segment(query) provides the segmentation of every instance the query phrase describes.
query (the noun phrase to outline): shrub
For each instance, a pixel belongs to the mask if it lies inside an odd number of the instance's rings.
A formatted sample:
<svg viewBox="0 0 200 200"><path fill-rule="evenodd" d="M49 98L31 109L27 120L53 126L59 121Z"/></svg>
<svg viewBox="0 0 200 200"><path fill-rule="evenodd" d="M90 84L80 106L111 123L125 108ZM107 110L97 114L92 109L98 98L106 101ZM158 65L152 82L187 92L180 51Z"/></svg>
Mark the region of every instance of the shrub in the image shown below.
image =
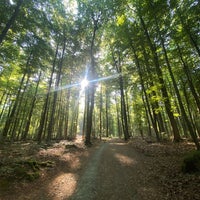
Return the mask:
<svg viewBox="0 0 200 200"><path fill-rule="evenodd" d="M182 167L182 171L185 173L196 173L200 172L200 151L193 151L191 152L187 155L185 157L183 161Z"/></svg>

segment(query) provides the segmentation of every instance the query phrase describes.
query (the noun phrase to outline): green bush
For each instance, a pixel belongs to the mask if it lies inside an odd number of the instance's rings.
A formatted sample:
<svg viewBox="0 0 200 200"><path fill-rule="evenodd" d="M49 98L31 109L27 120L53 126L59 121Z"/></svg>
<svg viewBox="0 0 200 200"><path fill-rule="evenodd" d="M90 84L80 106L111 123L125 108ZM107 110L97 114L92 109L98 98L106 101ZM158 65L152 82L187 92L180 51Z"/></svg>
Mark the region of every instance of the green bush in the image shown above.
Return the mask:
<svg viewBox="0 0 200 200"><path fill-rule="evenodd" d="M187 155L185 157L183 161L182 168L183 173L199 173L200 171L200 151L193 151L191 152Z"/></svg>

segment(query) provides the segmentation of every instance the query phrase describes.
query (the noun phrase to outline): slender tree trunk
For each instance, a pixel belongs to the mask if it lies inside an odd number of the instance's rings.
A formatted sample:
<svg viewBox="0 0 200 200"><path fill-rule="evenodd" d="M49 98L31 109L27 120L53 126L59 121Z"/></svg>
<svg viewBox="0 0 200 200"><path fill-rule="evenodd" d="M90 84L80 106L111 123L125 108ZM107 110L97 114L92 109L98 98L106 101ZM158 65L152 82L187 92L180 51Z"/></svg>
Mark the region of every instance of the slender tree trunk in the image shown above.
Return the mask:
<svg viewBox="0 0 200 200"><path fill-rule="evenodd" d="M120 109L118 105L120 104L117 102L117 96L115 93L116 110L117 112L117 124L119 137L121 140L122 134L122 130L120 120L121 116L120 115L120 110L119 112Z"/></svg>
<svg viewBox="0 0 200 200"><path fill-rule="evenodd" d="M175 142L179 142L181 139L179 132L179 130L171 108L171 105L168 94L164 81L162 71L160 68L158 57L156 52L156 48L153 44L150 38L148 31L144 22L143 18L140 15L140 20L146 36L152 53L154 62L156 68L156 72L159 80L160 86L161 84L161 89L162 95L164 99L165 108L169 118L171 126L173 131L174 139Z"/></svg>
<svg viewBox="0 0 200 200"><path fill-rule="evenodd" d="M31 106L28 116L25 128L24 133L22 136L22 140L26 140L28 134L31 121L31 120L33 113L34 108L36 100L36 96L37 94L40 81L41 75L41 73L42 75L41 70L39 74L38 80L35 91L31 105Z"/></svg>
<svg viewBox="0 0 200 200"><path fill-rule="evenodd" d="M58 129L57 133L56 138L57 139L59 140L64 139L64 127L63 129L65 122L64 124L65 120L65 110L64 101L65 97L63 95L64 93L61 89L59 97L59 102L60 102L58 106ZM62 83L61 84L62 86Z"/></svg>
<svg viewBox="0 0 200 200"><path fill-rule="evenodd" d="M156 121L157 117L155 117L156 115L154 111L154 118L151 112L150 105L148 100L148 96L146 90L143 78L142 71L139 60L134 47L132 44L131 40L130 43L130 44L134 54L136 65L140 79L141 87L142 85L142 90L144 93L147 105L148 112L153 126L156 136L157 141L160 141L159 131L158 130Z"/></svg>
<svg viewBox="0 0 200 200"><path fill-rule="evenodd" d="M41 143L43 131L44 129L45 121L47 118L48 110L48 106L50 95L51 88L53 80L53 76L55 69L56 62L58 51L58 47L59 45L57 44L55 55L53 63L53 66L51 74L48 88L47 93L45 100L45 102L43 106L43 109L41 113L40 122L37 138L37 140L40 144Z"/></svg>
<svg viewBox="0 0 200 200"><path fill-rule="evenodd" d="M83 121L82 130L82 137L84 140L86 136L85 131L86 133L86 122L87 108L87 101L88 103L87 98L87 94L88 90L86 90L85 93L85 100L84 104L85 102L84 111Z"/></svg>
<svg viewBox="0 0 200 200"><path fill-rule="evenodd" d="M166 132L163 121L162 116L160 111L157 110L160 110L160 107L157 101L154 102L148 103L152 106L150 106L150 110L152 109L152 123L154 128L155 134L156 132L156 137L159 142L160 139L160 134L164 132ZM144 44L142 44L142 48L145 62L146 69L149 77L149 83L150 87L152 87L154 86L154 82L152 80L156 79L152 76L152 71L150 67L149 67L150 65L149 60ZM156 92L154 91L152 91L152 94L148 95L147 94L145 87L144 85L144 90L146 94L146 100L151 99L152 96L157 96ZM142 77L143 77L143 74L139 75ZM149 112L150 114L151 112L151 111ZM141 71L142 73L142 70Z"/></svg>
<svg viewBox="0 0 200 200"><path fill-rule="evenodd" d="M145 100L145 94L142 94L142 99L145 110L146 118L147 118L148 128L148 135L151 139L152 135L151 126L151 121L149 115L147 103L145 103L149 100Z"/></svg>
<svg viewBox="0 0 200 200"><path fill-rule="evenodd" d="M125 94L126 99L125 97L126 101L125 99L126 102L126 107L127 115L128 125L129 135L131 138L132 134L131 135L132 131L131 120L130 115L129 102L128 93L126 89Z"/></svg>
<svg viewBox="0 0 200 200"><path fill-rule="evenodd" d="M6 36L8 31L14 23L19 13L21 5L22 5L23 1L24 0L18 0L15 10L13 14L7 23L5 27L0 35L0 45L1 45Z"/></svg>
<svg viewBox="0 0 200 200"><path fill-rule="evenodd" d="M30 80L30 74L29 74L26 81L24 85L25 85L23 89L23 91L19 97L17 109L16 107L15 118L13 121L13 126L11 130L10 128L11 138L14 139L15 139L15 137L18 129L19 132L20 126L19 128L20 120L21 113L23 113L24 109L23 109L24 107L25 109L26 105L23 105L23 108L22 108L22 104L24 103L23 101L25 93L27 89L29 80ZM23 114L22 116L24 116Z"/></svg>
<svg viewBox="0 0 200 200"><path fill-rule="evenodd" d="M130 137L129 133L128 122L126 106L124 90L124 84L122 75L121 75L122 73L121 60L119 52L117 56L118 56L118 61L115 59L114 52L112 52L112 56L114 65L118 73L119 75L120 73L119 80L120 91L121 99L121 115L122 127L124 135L124 139L125 141L129 139Z"/></svg>
<svg viewBox="0 0 200 200"><path fill-rule="evenodd" d="M74 108L73 111L71 119L70 132L70 138L74 138L76 136L77 126L78 118L79 106L76 105L76 101L75 100L73 107ZM77 96L80 94L75 94L75 97L73 98L78 99Z"/></svg>
<svg viewBox="0 0 200 200"><path fill-rule="evenodd" d="M67 98L66 107L66 111L65 116L66 116L65 120L65 124L64 127L65 125L64 134L64 139L67 139L68 134L68 130L69 118L69 107L71 94L71 90L70 89L67 91L67 95L66 100ZM72 81L68 82L71 83L71 82Z"/></svg>
<svg viewBox="0 0 200 200"><path fill-rule="evenodd" d="M90 83L90 84L87 89L88 90L87 95L87 105L86 122L86 131L85 140L85 144L90 146L91 144L91 139L92 125L92 121L94 105L95 86L95 84L94 83ZM98 28L98 20L94 19L94 15L93 18L93 25L94 23L92 38L91 42L90 55L91 63L89 71L89 77L87 77L91 80L95 78L95 64L94 51L95 43L94 45L97 30Z"/></svg>
<svg viewBox="0 0 200 200"><path fill-rule="evenodd" d="M48 131L47 136L47 141L48 143L51 139L54 128L55 118L55 114L57 101L58 93L60 91L54 91L52 106L52 107L50 115L50 119L47 130ZM64 37L63 43L62 56L59 64L59 68L56 80L55 86L56 90L59 86L61 77L63 62L64 56L66 45L66 40Z"/></svg>
<svg viewBox="0 0 200 200"><path fill-rule="evenodd" d="M102 92L103 94L102 84L100 87L100 109L99 118L100 122L99 126L101 126L99 128L100 132L99 135L101 141L102 135L102 115L103 103L103 99Z"/></svg>
<svg viewBox="0 0 200 200"><path fill-rule="evenodd" d="M200 58L200 49L197 42L196 41L193 36L191 32L190 33L190 29L186 23L185 25L185 22L183 21L185 21L181 15L179 10L177 8L177 12L182 25L186 32L186 33L190 40L191 44L196 50Z"/></svg>
<svg viewBox="0 0 200 200"><path fill-rule="evenodd" d="M20 102L20 97L21 91L23 87L24 81L26 76L26 72L25 71L21 80L20 84L16 97L16 99L11 112L6 121L3 131L3 140L6 139L7 136L9 131L11 131L10 127L14 124L13 123L17 110L18 105ZM30 60L32 55L32 51L29 55L29 56L26 63L26 69L28 69ZM25 88L27 85L26 83Z"/></svg>
<svg viewBox="0 0 200 200"><path fill-rule="evenodd" d="M19 99L22 87L23 87L24 80L26 75L26 73L24 73L20 83L20 85L17 93L15 102L13 106L10 114L7 119L2 133L3 133L2 136L3 136L3 140L6 139L8 133L11 126L13 122L16 111L19 101Z"/></svg>
<svg viewBox="0 0 200 200"><path fill-rule="evenodd" d="M6 106L9 101L9 94L7 93L3 95L6 95L4 99L4 96L2 97L0 105L2 105L3 100L4 101L2 109L0 115L0 124L2 119L3 119L4 113Z"/></svg>
<svg viewBox="0 0 200 200"><path fill-rule="evenodd" d="M109 97L107 89L106 91L106 137L109 137L109 118L108 114L109 110Z"/></svg>
<svg viewBox="0 0 200 200"><path fill-rule="evenodd" d="M85 144L90 146L91 144L91 137L92 127L92 123L93 119L92 119L94 103L94 85L93 85L89 87L87 93L87 104L86 108L87 106L86 119L86 133Z"/></svg>
<svg viewBox="0 0 200 200"><path fill-rule="evenodd" d="M177 43L177 46L179 54L183 67L185 73L188 81L189 86L191 90L191 92L195 100L197 107L200 113L200 98L197 93L195 87L194 87L192 79L190 75L190 71L188 66L186 62L185 62L180 49L179 45Z"/></svg>
<svg viewBox="0 0 200 200"><path fill-rule="evenodd" d="M121 75L120 78L120 85L121 101L121 107L122 119L122 123L124 135L124 139L127 140L129 139L130 135L129 136L128 124L127 113L126 108L125 97L124 92L123 79Z"/></svg>
<svg viewBox="0 0 200 200"><path fill-rule="evenodd" d="M11 134L15 135L15 137L12 137L13 139L17 141L20 140L21 136L22 138L23 132L23 128L26 121L26 119L28 115L28 110L30 109L28 103L29 105L29 100L27 97L25 101L23 101L23 107L24 108L20 108L21 107L21 104L19 107L20 109L20 111L17 115L19 119L18 118L17 124L17 128L15 129L14 127L15 132Z"/></svg>
<svg viewBox="0 0 200 200"><path fill-rule="evenodd" d="M159 34L159 35L163 50L166 62L169 73L172 80L173 86L175 90L176 94L179 104L184 121L185 121L191 136L192 136L194 142L198 150L200 150L200 146L196 135L194 131L190 121L189 118L188 118L183 104L182 101L177 84L176 85L176 81L174 75L172 71L171 65L168 58L167 51L165 47L164 41L163 37L162 37L158 26L156 16L155 18L157 27L157 31Z"/></svg>

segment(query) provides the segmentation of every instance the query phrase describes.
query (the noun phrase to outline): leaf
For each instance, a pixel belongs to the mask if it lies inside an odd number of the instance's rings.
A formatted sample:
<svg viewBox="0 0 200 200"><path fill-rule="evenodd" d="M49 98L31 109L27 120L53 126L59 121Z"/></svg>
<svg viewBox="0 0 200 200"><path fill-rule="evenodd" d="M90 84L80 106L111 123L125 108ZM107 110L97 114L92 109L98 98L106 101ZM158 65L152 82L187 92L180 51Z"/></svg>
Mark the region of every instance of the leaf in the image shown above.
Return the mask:
<svg viewBox="0 0 200 200"><path fill-rule="evenodd" d="M125 15L120 15L122 16L117 16L117 25L119 26L123 25L126 19Z"/></svg>

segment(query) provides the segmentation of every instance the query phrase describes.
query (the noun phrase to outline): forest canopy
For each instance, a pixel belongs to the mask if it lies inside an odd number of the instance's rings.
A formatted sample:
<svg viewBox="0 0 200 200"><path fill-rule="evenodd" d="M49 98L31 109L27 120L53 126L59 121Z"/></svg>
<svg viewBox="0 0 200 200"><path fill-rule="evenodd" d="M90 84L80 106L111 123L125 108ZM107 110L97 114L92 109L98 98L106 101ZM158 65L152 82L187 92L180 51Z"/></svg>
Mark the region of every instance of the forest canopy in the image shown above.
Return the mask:
<svg viewBox="0 0 200 200"><path fill-rule="evenodd" d="M0 141L35 140L39 142L74 138L77 134L84 135L86 144L90 144L91 137L121 137L127 140L131 137L136 136L147 137L158 141L171 139L178 142L185 138L193 140L198 150L200 148L198 139L200 135L200 25L199 17L200 9L200 1L188 0L118 0L114 1L106 0L36 0L32 1L18 0L3 0L0 5ZM84 79L89 84L82 85Z"/></svg>

